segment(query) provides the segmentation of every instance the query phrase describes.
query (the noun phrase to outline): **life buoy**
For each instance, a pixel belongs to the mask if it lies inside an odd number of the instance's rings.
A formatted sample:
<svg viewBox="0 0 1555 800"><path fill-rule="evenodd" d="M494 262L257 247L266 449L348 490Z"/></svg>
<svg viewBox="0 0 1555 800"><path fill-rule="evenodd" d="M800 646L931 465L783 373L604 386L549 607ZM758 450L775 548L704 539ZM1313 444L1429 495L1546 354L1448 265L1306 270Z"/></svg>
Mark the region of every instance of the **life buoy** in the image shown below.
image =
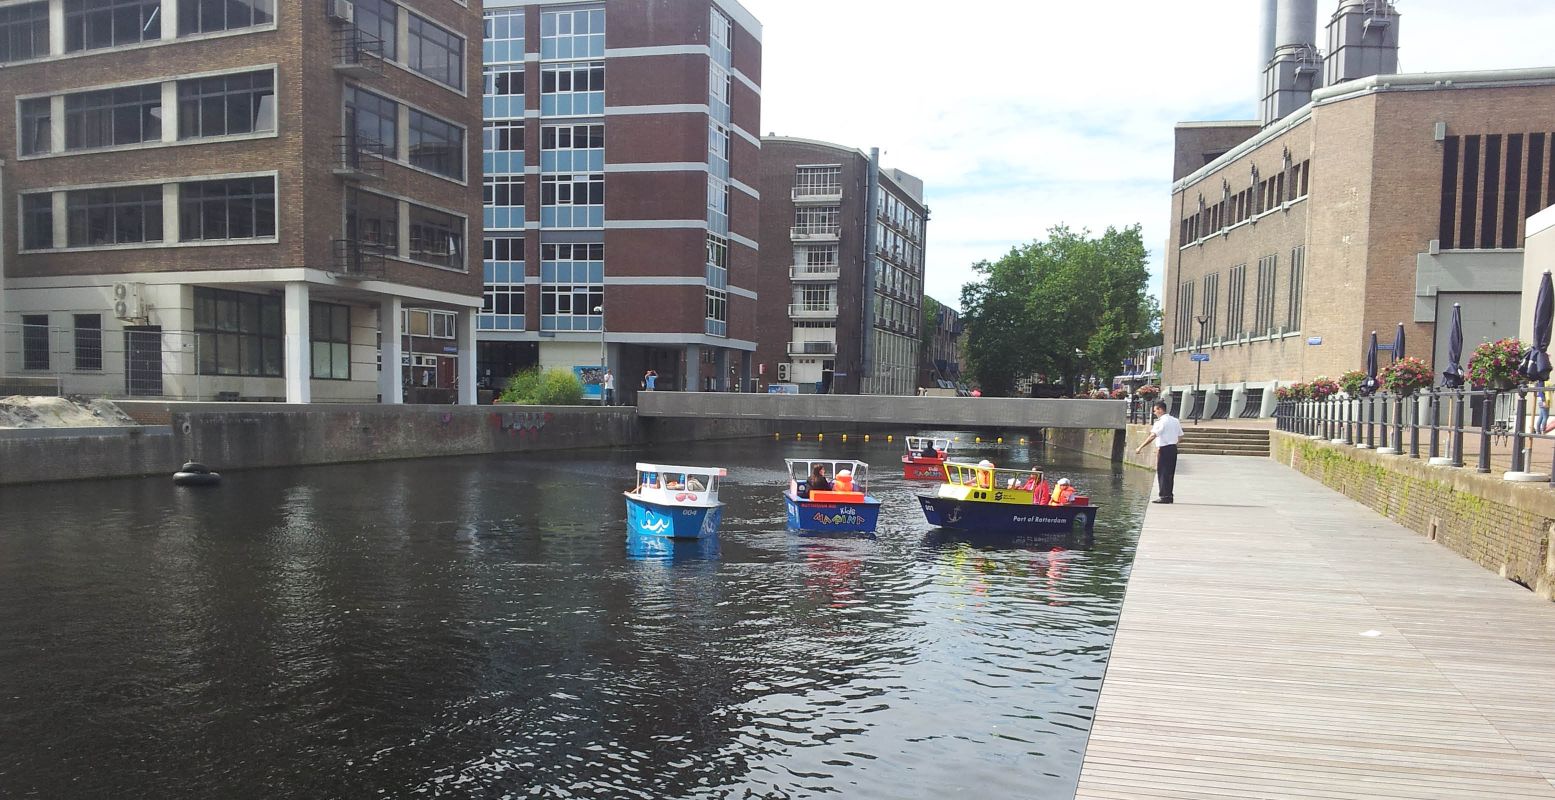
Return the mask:
<svg viewBox="0 0 1555 800"><path fill-rule="evenodd" d="M178 486L211 486L218 485L221 481L220 474L212 471L206 466L197 462L186 462L178 472L173 474L173 483Z"/></svg>

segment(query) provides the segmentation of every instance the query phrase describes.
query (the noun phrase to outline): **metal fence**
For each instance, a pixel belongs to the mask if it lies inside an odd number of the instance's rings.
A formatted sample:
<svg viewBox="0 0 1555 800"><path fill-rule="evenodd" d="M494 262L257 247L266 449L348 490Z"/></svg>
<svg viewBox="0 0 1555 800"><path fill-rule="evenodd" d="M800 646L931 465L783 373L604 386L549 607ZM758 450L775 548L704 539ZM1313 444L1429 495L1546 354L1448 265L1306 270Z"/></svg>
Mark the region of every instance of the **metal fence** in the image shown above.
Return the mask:
<svg viewBox="0 0 1555 800"><path fill-rule="evenodd" d="M125 398L146 398L196 400L214 399L205 391L211 379L201 375L202 354L214 364L215 334L160 330L152 327L103 329L100 315L83 315L72 328L38 324L0 324L0 395L26 393Z"/></svg>
<svg viewBox="0 0 1555 800"><path fill-rule="evenodd" d="M1469 459L1478 473L1489 474L1498 470L1528 481L1540 466L1549 470L1546 478L1555 488L1555 436L1550 436L1549 400L1555 388L1523 387L1509 390L1435 389L1406 396L1382 393L1368 397L1338 397L1321 400L1281 400L1276 415L1278 430L1415 459L1427 458L1437 466L1464 467Z"/></svg>

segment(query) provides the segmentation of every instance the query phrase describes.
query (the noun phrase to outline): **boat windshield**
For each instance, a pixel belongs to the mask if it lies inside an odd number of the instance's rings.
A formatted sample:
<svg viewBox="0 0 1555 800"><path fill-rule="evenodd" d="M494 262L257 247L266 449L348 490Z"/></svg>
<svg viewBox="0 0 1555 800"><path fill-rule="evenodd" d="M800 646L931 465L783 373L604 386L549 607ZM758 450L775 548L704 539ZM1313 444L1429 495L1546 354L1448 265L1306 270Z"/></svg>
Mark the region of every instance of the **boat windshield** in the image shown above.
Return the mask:
<svg viewBox="0 0 1555 800"><path fill-rule="evenodd" d="M866 491L869 475L869 465L864 461L845 459L785 459L792 483L806 482L816 466L824 467L826 476L834 482L842 472L847 471L850 475L855 491Z"/></svg>
<svg viewBox="0 0 1555 800"><path fill-rule="evenodd" d="M907 449L910 453L920 453L928 446L932 446L935 450L948 453L950 442L949 438L941 438L910 436L905 438Z"/></svg>
<svg viewBox="0 0 1555 800"><path fill-rule="evenodd" d="M727 470L720 468L668 466L645 464L637 464L637 493L651 490L698 492L706 492L711 497L716 497L722 478L726 477Z"/></svg>
<svg viewBox="0 0 1555 800"><path fill-rule="evenodd" d="M943 467L947 483L985 488L1021 488L1029 485L1033 486L1043 481L1043 472L1035 469L1003 469L995 467L985 467L975 464L959 462L948 462Z"/></svg>

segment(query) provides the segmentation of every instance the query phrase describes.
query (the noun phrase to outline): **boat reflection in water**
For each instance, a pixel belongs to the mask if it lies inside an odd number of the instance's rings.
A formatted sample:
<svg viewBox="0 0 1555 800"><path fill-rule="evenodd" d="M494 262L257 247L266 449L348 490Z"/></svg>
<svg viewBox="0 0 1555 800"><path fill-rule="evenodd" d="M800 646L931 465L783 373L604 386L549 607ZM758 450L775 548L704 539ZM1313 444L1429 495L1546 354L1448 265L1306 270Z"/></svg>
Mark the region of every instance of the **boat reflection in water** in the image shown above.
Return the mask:
<svg viewBox="0 0 1555 800"><path fill-rule="evenodd" d="M926 533L923 539L924 548L952 547L965 545L980 550L1036 550L1047 551L1055 549L1084 551L1092 549L1096 543L1093 531L1077 531L1015 535L1005 533L972 531L941 528Z"/></svg>
<svg viewBox="0 0 1555 800"><path fill-rule="evenodd" d="M626 539L626 552L629 560L651 562L674 563L718 560L720 553L718 534L692 539L674 539L663 536L629 532Z"/></svg>

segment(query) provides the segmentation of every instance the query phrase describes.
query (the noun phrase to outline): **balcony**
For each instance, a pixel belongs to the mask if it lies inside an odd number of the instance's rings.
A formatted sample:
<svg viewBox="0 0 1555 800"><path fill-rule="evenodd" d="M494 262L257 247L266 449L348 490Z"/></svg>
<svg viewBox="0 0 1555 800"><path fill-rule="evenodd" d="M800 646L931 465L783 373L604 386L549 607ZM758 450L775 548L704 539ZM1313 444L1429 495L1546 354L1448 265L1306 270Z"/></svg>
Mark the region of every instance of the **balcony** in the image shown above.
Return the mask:
<svg viewBox="0 0 1555 800"><path fill-rule="evenodd" d="M380 142L354 134L336 136L337 161L332 172L348 180L375 180L383 178L385 148Z"/></svg>
<svg viewBox="0 0 1555 800"><path fill-rule="evenodd" d="M391 250L382 244L348 239L333 240L333 267L330 273L339 279L356 280L381 279L385 277L387 256Z"/></svg>
<svg viewBox="0 0 1555 800"><path fill-rule="evenodd" d="M793 202L800 204L814 203L819 204L839 204L842 199L842 190L841 185L835 186L820 186L798 187L794 188L791 195Z"/></svg>
<svg viewBox="0 0 1555 800"><path fill-rule="evenodd" d="M838 306L833 302L832 304L790 304L789 309L789 318L796 320L821 320L836 319L838 315Z"/></svg>
<svg viewBox="0 0 1555 800"><path fill-rule="evenodd" d="M830 342L789 342L787 352L790 357L803 356L835 356L837 352L837 344Z"/></svg>
<svg viewBox="0 0 1555 800"><path fill-rule="evenodd" d="M354 25L346 25L337 29L334 34L334 48L335 54L334 69L343 76L359 79L383 75L384 67L384 41L379 37L366 33Z"/></svg>
<svg viewBox="0 0 1555 800"><path fill-rule="evenodd" d="M840 225L834 224L811 224L791 227L791 241L830 241L834 242L840 240Z"/></svg>
<svg viewBox="0 0 1555 800"><path fill-rule="evenodd" d="M840 267L836 265L823 266L805 265L792 265L790 275L792 281L805 281L834 282L840 279Z"/></svg>

